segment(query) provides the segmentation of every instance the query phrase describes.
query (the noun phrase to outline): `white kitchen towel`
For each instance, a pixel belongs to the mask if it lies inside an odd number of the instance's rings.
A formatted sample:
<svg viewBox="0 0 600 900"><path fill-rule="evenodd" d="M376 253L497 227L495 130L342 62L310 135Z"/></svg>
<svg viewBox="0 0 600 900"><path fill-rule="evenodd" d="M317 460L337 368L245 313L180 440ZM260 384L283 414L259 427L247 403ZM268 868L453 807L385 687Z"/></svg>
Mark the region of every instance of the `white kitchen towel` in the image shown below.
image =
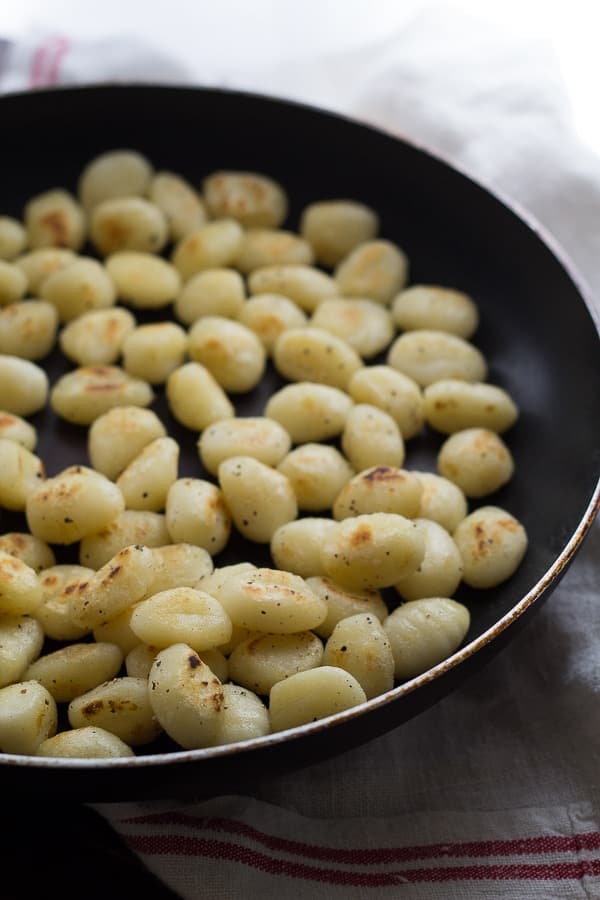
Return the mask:
<svg viewBox="0 0 600 900"><path fill-rule="evenodd" d="M101 805L96 807L158 876L184 898L305 897L493 898L600 898L600 715L600 529L595 526L561 586L525 630L481 673L433 708L376 741L300 772L263 779L247 789L253 797L228 796L193 805ZM228 78L226 70L201 73L202 83L223 83L303 99L353 115L427 145L534 214L560 242L595 292L600 297L600 160L577 142L556 62L544 46L516 39L443 7L418 16L381 44L338 55L264 66ZM34 67L35 41L5 50L0 89L103 80L197 81L199 72L179 72L177 62L145 57L146 49L133 46L129 55L107 52L120 44L110 41L98 55L91 46L46 50Z"/></svg>

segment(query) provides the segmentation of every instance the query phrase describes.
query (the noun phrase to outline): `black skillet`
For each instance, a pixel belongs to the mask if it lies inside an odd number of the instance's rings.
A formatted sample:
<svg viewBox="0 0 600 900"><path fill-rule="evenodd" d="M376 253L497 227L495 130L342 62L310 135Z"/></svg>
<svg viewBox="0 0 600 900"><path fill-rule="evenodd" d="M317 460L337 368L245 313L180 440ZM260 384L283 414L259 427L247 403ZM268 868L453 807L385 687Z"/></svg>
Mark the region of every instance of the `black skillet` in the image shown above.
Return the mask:
<svg viewBox="0 0 600 900"><path fill-rule="evenodd" d="M583 540L598 507L600 359L598 333L574 276L535 226L471 180L419 147L346 119L292 103L227 91L157 87L104 86L7 96L0 99L0 213L19 215L27 198L54 185L75 189L78 173L91 158L108 149L130 147L145 153L157 167L179 171L196 184L217 167L266 172L284 184L291 200L290 226L295 227L300 210L309 202L325 198L354 197L374 207L381 215L383 236L401 244L411 260L411 281L454 286L471 294L480 306L482 324L474 340L489 360L489 380L507 388L518 400L522 417L507 437L517 462L515 480L490 499L524 521L531 544L519 571L500 588L477 595L463 588L457 596L471 607L472 625L464 647L447 662L361 707L303 728L238 745L207 750L174 752L167 743L147 748L135 759L81 762L0 755L0 797L30 793L87 801L142 799L181 795L187 799L247 789L256 774L298 768L367 741L421 712L457 686L507 642L556 585ZM47 411L32 418L40 433L39 451L51 474L74 462L86 463L85 430L64 424ZM181 473L201 476L193 435L174 425L160 397L156 407L183 446ZM427 435L410 443L407 467L433 469L440 436ZM263 385L237 403L241 415L261 412L266 396L281 382L271 372ZM243 557L269 564L267 548L235 542L216 564ZM52 379L69 367L65 361L54 355L46 363ZM22 519L0 515L0 532L24 527Z"/></svg>

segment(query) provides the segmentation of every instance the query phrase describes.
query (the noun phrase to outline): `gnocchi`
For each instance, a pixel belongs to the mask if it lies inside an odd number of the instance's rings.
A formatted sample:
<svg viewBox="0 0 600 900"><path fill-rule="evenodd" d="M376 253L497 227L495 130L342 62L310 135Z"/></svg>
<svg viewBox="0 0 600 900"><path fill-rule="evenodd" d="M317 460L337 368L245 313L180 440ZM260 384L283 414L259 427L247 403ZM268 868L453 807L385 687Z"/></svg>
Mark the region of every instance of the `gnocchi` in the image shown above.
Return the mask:
<svg viewBox="0 0 600 900"><path fill-rule="evenodd" d="M86 219L82 208L73 196L64 189L51 190L32 198L26 205L24 211L24 220L27 233L27 243L32 249L51 246L66 247L78 251L84 243L86 232Z"/></svg>
<svg viewBox="0 0 600 900"><path fill-rule="evenodd" d="M307 316L293 301L282 295L271 293L257 294L250 298L239 308L238 321L253 331L261 341L267 353L271 354L277 339L284 331L293 328L302 327L307 324Z"/></svg>
<svg viewBox="0 0 600 900"><path fill-rule="evenodd" d="M239 171L218 171L208 176L203 183L203 195L209 211L214 218L233 218L246 228L259 227L276 228L283 222L287 213L287 198L283 189L277 182L263 174Z"/></svg>
<svg viewBox="0 0 600 900"><path fill-rule="evenodd" d="M346 257L359 245L374 239L379 227L379 219L374 210L359 202L347 200L334 200L312 203L302 211L300 224L300 232L311 245L318 261L326 266L334 266Z"/></svg>
<svg viewBox="0 0 600 900"><path fill-rule="evenodd" d="M270 466L277 466L289 451L291 446L291 438L287 431L277 422L265 417L237 417L229 419L223 419L204 430L198 442L199 455L203 465L212 475L217 474L220 463L232 456L250 456Z"/></svg>
<svg viewBox="0 0 600 900"><path fill-rule="evenodd" d="M517 518L497 506L466 506L507 483L515 468L509 447L499 436L514 425L520 412L510 393L487 382L487 360L470 340L479 326L478 307L468 294L438 285L408 284L409 261L401 247L381 235L377 212L355 199L322 200L305 207L296 232L285 223L289 200L278 182L254 171L214 171L203 180L202 194L180 174L158 171L143 155L127 149L105 153L90 162L79 178L78 199L60 187L31 198L24 208L24 222L0 217L0 507L25 517L29 531L0 534L0 751L77 759L129 757L161 735L190 750L258 738L347 710L444 661L464 641L470 626L468 609L452 598L460 586L489 589L513 575L527 550L527 532ZM48 376L34 362L53 351L60 322L59 349L77 368L59 369L50 394L50 414L87 429L89 468L78 461L46 479L34 425L19 417L41 412L49 396ZM438 441L438 474L414 469L411 442L427 427L427 441ZM236 559L240 538L258 544L251 563L213 564ZM57 732L57 703L64 709L72 730ZM178 460L182 441L199 451L194 470L189 454ZM277 388L268 398L262 378L266 371ZM76 256L89 239L91 256Z"/></svg>
<svg viewBox="0 0 600 900"><path fill-rule="evenodd" d="M86 466L71 466L53 477L41 482L28 496L26 506L27 523L32 534L46 542L60 544L72 544L91 534L97 533L125 509L124 497L118 487L101 474Z"/></svg>
<svg viewBox="0 0 600 900"><path fill-rule="evenodd" d="M201 227L206 223L207 215L203 200L190 184L182 177L174 173L163 171L155 174L149 186L148 194L150 201L156 205L162 212L167 220L170 240L176 241L184 237L189 233Z"/></svg>
<svg viewBox="0 0 600 900"><path fill-rule="evenodd" d="M386 305L390 303L393 297L404 285L408 277L408 260L404 252L392 242L384 240L373 240L360 244L341 260L335 270L335 279L340 294L347 297L362 297Z"/></svg>
<svg viewBox="0 0 600 900"><path fill-rule="evenodd" d="M409 331L422 329L447 332L467 340L471 338L477 329L479 322L479 316L477 306L471 298L462 292L434 285L413 285L396 296L392 304L391 313L395 326L402 331Z"/></svg>
<svg viewBox="0 0 600 900"><path fill-rule="evenodd" d="M60 348L65 355L79 366L106 366L115 363L121 354L123 344L127 336L134 330L136 323L134 316L126 309L113 307L84 313L68 323L61 331L59 335Z"/></svg>
<svg viewBox="0 0 600 900"><path fill-rule="evenodd" d="M159 208L145 199L138 197L120 197L103 201L93 208L90 218L90 239L102 257L122 251L137 251L149 253L158 253L166 244L168 236L168 227L166 218Z"/></svg>
<svg viewBox="0 0 600 900"><path fill-rule="evenodd" d="M352 377L356 371L362 368L363 364L356 351L342 339L322 329L313 327L286 329L274 344L273 359L279 373L291 381L320 383L346 390Z"/></svg>
<svg viewBox="0 0 600 900"><path fill-rule="evenodd" d="M249 540L259 543L270 543L274 533L282 525L296 518L298 510L297 500L292 484L286 475L249 456L234 456L222 462L218 470L219 483L237 530Z"/></svg>
<svg viewBox="0 0 600 900"><path fill-rule="evenodd" d="M467 497L479 498L496 491L512 477L514 470L514 462L509 449L499 436L493 432L482 428L474 428L456 432L443 443L438 455L438 468L441 475L458 485Z"/></svg>
<svg viewBox="0 0 600 900"><path fill-rule="evenodd" d="M142 249L131 249L113 252L106 261L106 271L114 283L119 298L136 309L154 309L163 308L176 299L181 287L181 279L175 267L162 258Z"/></svg>
<svg viewBox="0 0 600 900"><path fill-rule="evenodd" d="M264 372L266 363L266 353L262 344L254 332L237 322L220 316L205 316L196 321L189 332L188 351L191 359L205 366L225 391L236 393L248 392L258 384Z"/></svg>
<svg viewBox="0 0 600 900"><path fill-rule="evenodd" d="M178 294L174 306L174 311L177 318L186 325L192 325L199 319L205 316L216 316L235 319L239 317L241 324L249 325L241 319L245 304L245 287L243 277L233 268L214 268L201 271L189 278Z"/></svg>
<svg viewBox="0 0 600 900"><path fill-rule="evenodd" d="M46 357L54 347L58 323L56 308L50 303L40 300L28 300L20 303L12 304L0 309L0 353L35 361Z"/></svg>
<svg viewBox="0 0 600 900"><path fill-rule="evenodd" d="M394 330L389 312L379 304L367 299L330 298L323 301L314 312L311 319L311 325L329 332L344 340L363 358L371 358L381 352L387 347L394 336Z"/></svg>
<svg viewBox="0 0 600 900"><path fill-rule="evenodd" d="M300 510L315 512L323 511L332 507L337 496L353 476L354 471L339 451L334 447L324 444L306 443L288 453L278 466L278 471L286 475L292 486Z"/></svg>
<svg viewBox="0 0 600 900"><path fill-rule="evenodd" d="M293 443L303 443L328 440L339 435L344 428L353 405L351 399L341 389L327 385L310 382L299 382L285 386L271 396L265 408L265 414L268 418L273 419L286 429Z"/></svg>
<svg viewBox="0 0 600 900"><path fill-rule="evenodd" d="M388 362L391 367L407 375L423 388L443 379L453 378L474 382L484 381L487 376L487 364L481 352L473 345L461 338L446 332L422 329L404 333L394 341L388 353Z"/></svg>

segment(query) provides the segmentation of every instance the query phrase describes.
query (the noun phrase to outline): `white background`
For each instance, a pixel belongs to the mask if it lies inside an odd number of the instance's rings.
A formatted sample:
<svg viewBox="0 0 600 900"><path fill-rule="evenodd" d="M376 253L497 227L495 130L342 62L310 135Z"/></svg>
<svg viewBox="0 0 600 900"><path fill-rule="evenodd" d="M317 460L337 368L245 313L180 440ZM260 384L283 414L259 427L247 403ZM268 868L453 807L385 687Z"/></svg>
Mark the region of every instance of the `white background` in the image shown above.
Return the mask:
<svg viewBox="0 0 600 900"><path fill-rule="evenodd" d="M132 35L160 49L184 65L197 80L217 80L243 87L245 78L253 69L284 60L309 61L315 54L360 48L386 38L418 12L435 6L468 13L521 40L544 41L557 58L574 115L576 129L582 139L600 155L600 103L597 96L600 83L600 2L596 0L571 0L567 2L528 0L457 0L433 4L420 0L233 0L57 0L0 0L0 36L17 38L31 33L32 29L58 31L74 38L96 39Z"/></svg>

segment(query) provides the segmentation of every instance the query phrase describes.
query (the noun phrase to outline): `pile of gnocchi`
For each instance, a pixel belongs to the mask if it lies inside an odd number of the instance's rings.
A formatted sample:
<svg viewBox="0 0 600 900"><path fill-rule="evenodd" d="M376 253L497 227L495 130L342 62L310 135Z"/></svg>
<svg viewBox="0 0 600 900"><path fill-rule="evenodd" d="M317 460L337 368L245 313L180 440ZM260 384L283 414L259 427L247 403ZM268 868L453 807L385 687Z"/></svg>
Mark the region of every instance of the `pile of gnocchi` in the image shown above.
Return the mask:
<svg viewBox="0 0 600 900"><path fill-rule="evenodd" d="M511 577L527 551L526 529L509 511L481 500L510 481L515 463L502 435L517 421L518 407L503 387L487 383L487 361L471 340L478 326L478 309L471 297L447 287L408 284L408 259L400 247L380 237L378 213L356 200L312 202L301 214L298 232L282 229L289 206L284 188L263 174L225 171L209 174L198 189L176 173L156 171L139 152L118 150L98 156L81 172L77 196L56 188L29 200L22 221L0 216L0 507L23 514L27 530L0 534L0 752L45 757L98 758L131 756L163 736L172 750L214 747L303 725L364 703L443 661L458 648L469 630L469 611L453 598L461 582L484 591ZM37 431L27 419L49 404L58 418L87 430L88 454L49 478L37 454ZM198 456L198 477L179 477L181 446L152 407L158 395L166 397L170 419L186 430ZM405 468L406 449L426 428L442 435L436 473ZM282 379L256 416L236 416L235 399L259 386L268 367ZM247 541L248 557L230 565L213 565L236 531ZM42 362L57 345L73 367L50 385ZM250 559L257 543L270 549L272 567L256 566ZM56 562L69 545L77 550L79 563Z"/></svg>

